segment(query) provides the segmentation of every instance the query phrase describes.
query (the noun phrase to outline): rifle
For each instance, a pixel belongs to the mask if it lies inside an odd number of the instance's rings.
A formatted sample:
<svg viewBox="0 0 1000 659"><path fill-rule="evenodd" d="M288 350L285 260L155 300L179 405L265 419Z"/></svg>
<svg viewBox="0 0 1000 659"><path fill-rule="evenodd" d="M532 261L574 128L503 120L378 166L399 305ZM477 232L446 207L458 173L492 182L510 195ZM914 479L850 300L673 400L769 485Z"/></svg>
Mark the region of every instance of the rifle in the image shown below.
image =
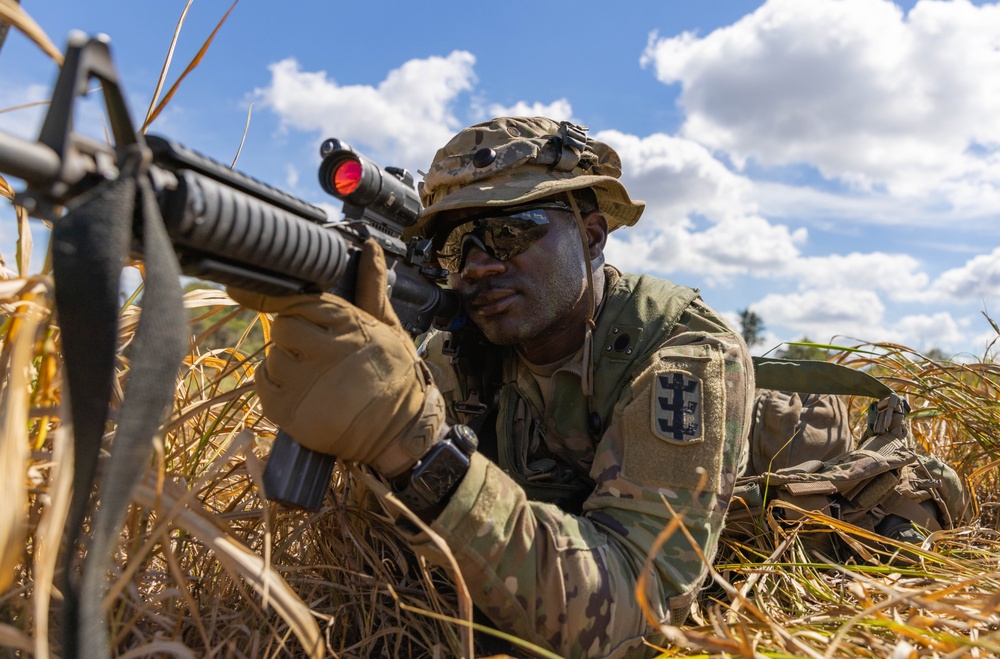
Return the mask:
<svg viewBox="0 0 1000 659"><path fill-rule="evenodd" d="M447 273L433 265L431 243L425 239L402 240L403 231L417 220L422 209L411 175L401 168L382 168L340 140L330 138L321 145L320 187L343 202L343 221L331 221L323 210L163 137L145 136L134 129L105 35L92 38L76 31L69 36L67 50L37 142L0 132L0 171L27 183L14 200L33 217L51 220L56 312L61 326L68 402L74 443L73 490L61 551L60 589L64 597L64 657L108 657L107 625L101 604L106 588L107 568L134 489L153 452L152 439L173 399L175 376L187 343L179 279L181 274L274 295L334 293L350 300L353 296L362 243L376 238L385 253L390 301L404 328L414 336L435 326L452 327L461 309L456 296L440 286ZM106 423L114 375L121 270L128 254L143 259L146 273L142 312L132 345L129 376L115 438L98 494L101 504L92 515L89 547L79 550ZM335 458L306 449L279 430L264 473L265 496L292 506L318 510L327 490ZM110 147L73 131L74 100L86 92L93 78L100 83L114 144ZM315 656L321 651L311 640L302 639Z"/></svg>
<svg viewBox="0 0 1000 659"><path fill-rule="evenodd" d="M390 301L404 328L413 335L452 324L460 306L455 295L440 286L447 273L433 265L431 241L415 238L404 244L402 231L416 221L422 209L409 171L379 166L340 140L328 139L321 146L320 187L343 202L343 221L331 221L323 210L163 137L144 136L134 129L112 60L107 38L72 34L38 141L29 141L0 131L0 171L28 184L14 199L33 216L52 220L56 307L60 318L76 455L74 487L63 552L67 657L106 655L107 639L100 605L111 551L138 477L152 452L152 437L173 397L174 377L185 345L179 274L274 295L334 293L352 299L362 243L374 237L385 251ZM95 512L90 550L76 551L95 475L114 373L118 287L125 251L147 261L142 317L135 341L129 381L108 469L101 485L101 507ZM264 475L265 496L293 506L317 510L327 489L335 458L303 448L279 430ZM95 78L100 82L114 143L112 147L73 132L73 104ZM139 366L144 353L157 353L154 366ZM84 552L82 575L73 566ZM121 254L106 245L121 243Z"/></svg>
<svg viewBox="0 0 1000 659"><path fill-rule="evenodd" d="M430 240L415 238L404 244L402 232L416 221L422 209L410 172L400 168L380 167L339 139L327 139L321 146L320 184L323 190L343 202L343 221L331 221L323 210L163 137L140 134L133 129L105 36L89 38L73 32L38 141L28 141L0 131L0 171L24 180L28 186L14 198L34 217L56 219L60 207L71 208L100 185L120 175L125 147L148 148L153 158L146 175L151 184L180 270L188 276L274 295L334 293L350 300L355 289L356 269L362 243L371 236L380 242L386 257L390 300L404 328L414 337L434 326L448 328L460 312L456 296L440 285L447 273L433 265ZM265 469L264 487L267 498L310 510L319 509L336 458L303 448L280 430ZM91 78L100 80L115 143L114 149L72 131L72 112L76 97L84 93ZM146 251L142 228L135 218L130 249L140 259Z"/></svg>

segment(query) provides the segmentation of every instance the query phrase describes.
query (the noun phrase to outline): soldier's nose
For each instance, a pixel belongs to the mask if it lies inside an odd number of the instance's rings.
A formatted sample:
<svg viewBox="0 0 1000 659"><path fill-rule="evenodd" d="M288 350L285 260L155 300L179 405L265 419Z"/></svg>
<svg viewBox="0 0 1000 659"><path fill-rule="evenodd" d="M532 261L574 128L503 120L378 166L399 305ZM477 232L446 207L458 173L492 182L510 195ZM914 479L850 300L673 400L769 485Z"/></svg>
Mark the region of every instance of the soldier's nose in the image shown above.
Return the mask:
<svg viewBox="0 0 1000 659"><path fill-rule="evenodd" d="M490 254L488 248L475 238L475 242L467 241L464 251L464 259L460 273L462 278L467 281L474 281L490 275L502 273L507 269L506 263L496 258Z"/></svg>

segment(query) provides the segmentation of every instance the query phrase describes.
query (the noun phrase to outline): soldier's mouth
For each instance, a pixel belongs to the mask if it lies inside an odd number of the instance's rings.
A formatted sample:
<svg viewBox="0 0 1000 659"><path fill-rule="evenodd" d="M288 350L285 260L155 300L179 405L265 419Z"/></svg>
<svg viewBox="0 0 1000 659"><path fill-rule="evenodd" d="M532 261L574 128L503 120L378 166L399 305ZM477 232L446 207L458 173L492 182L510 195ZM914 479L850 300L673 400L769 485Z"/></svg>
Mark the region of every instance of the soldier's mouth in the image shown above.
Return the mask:
<svg viewBox="0 0 1000 659"><path fill-rule="evenodd" d="M493 289L481 293L472 298L469 304L474 314L484 317L495 315L506 312L516 301L519 295L516 291L509 289Z"/></svg>

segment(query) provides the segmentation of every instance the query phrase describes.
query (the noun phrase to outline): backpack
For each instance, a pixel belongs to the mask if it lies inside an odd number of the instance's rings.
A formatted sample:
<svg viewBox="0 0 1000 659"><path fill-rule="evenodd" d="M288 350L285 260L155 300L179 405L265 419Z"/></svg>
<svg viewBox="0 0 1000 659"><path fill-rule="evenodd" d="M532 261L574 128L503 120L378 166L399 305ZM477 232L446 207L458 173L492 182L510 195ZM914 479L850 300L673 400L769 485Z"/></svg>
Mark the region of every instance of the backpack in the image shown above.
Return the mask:
<svg viewBox="0 0 1000 659"><path fill-rule="evenodd" d="M933 456L919 454L906 443L908 404L882 383L864 372L826 362L754 358L758 386L749 436L750 451L748 471L738 479L724 532L731 540L744 541L766 531L770 519L786 527L810 521L809 511L847 522L870 533L919 545L927 532L953 528L963 520L968 498L959 476L950 466ZM828 526L800 536L807 551L818 552L831 559L859 553L857 542L845 542L844 534L832 533ZM877 398L868 408L867 428L855 447L846 409L839 395L862 395Z"/></svg>

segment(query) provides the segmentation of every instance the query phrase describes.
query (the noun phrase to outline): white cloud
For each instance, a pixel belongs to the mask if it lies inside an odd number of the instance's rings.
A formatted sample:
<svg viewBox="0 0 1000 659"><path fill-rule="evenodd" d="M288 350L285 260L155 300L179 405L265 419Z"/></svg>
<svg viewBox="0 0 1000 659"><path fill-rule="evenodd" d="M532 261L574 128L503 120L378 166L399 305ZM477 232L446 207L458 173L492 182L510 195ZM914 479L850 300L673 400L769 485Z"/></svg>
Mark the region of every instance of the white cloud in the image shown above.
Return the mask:
<svg viewBox="0 0 1000 659"><path fill-rule="evenodd" d="M685 220L655 232L639 232L632 228L620 233L610 234L605 250L605 255L608 262L626 271L666 275L677 272L708 272L721 277L725 274L720 272L713 273L705 256L694 252L691 246L692 231L690 223Z"/></svg>
<svg viewBox="0 0 1000 659"><path fill-rule="evenodd" d="M786 226L772 225L760 217L748 216L741 218L727 219L700 232L689 219L679 219L647 231L632 228L620 235L612 234L605 250L608 262L630 271L645 272L664 275L681 272L699 275L710 286L729 284L735 276L750 274L757 276L773 275L784 270L789 262L794 261L798 256L797 244L805 240L805 230L790 231Z"/></svg>
<svg viewBox="0 0 1000 659"><path fill-rule="evenodd" d="M279 116L283 126L321 133L323 137L337 137L363 144L372 149L371 157L381 159L391 155L394 162L413 167L426 167L428 158L462 126L451 110L458 95L471 89L475 80L473 69L475 57L466 51L454 51L448 56L411 60L394 70L378 85L339 85L324 72L304 72L295 59L285 59L270 66L272 78L269 86L255 91L256 96Z"/></svg>
<svg viewBox="0 0 1000 659"><path fill-rule="evenodd" d="M667 38L651 35L643 59L663 83L680 85L679 103L686 116L679 135L669 139L675 166L657 160L656 140L638 140L646 150L640 154L623 138L623 158L650 162L651 178L635 177L638 186L667 210L651 213L663 234L611 245L611 250L667 272L689 266L710 285L734 276L760 300L750 305L775 331L824 341L836 336L878 341L896 341L919 348L964 349L977 329L967 307L1000 298L1000 249L977 255L933 278L959 251L981 253L981 245L934 245L925 262L905 253L887 253L878 246L919 242L915 227L932 227L935 237L953 221L969 242L979 228L992 225L1000 208L1000 74L1000 14L1000 5L920 0L908 14L888 0L769 0L751 14L704 36L688 33ZM865 251L825 255L826 246L806 243L805 226L833 235L848 236ZM876 225L908 230L908 241L888 240ZM810 188L818 175L839 183Z"/></svg>
<svg viewBox="0 0 1000 659"><path fill-rule="evenodd" d="M642 137L608 129L593 135L615 147L623 160L624 182L633 196L648 202L645 214L637 226L611 236L606 251L608 261L629 271L655 273L706 286L726 286L737 300L725 303L735 308L751 307L765 319L772 339L808 336L822 342L837 336L876 341L897 341L917 347L963 347L961 336L972 331L947 313L900 307L901 302L927 302L934 298L996 294L1000 279L986 276L1000 270L1000 250L989 257L978 257L930 282L925 265L912 256L876 251L824 256L802 256L823 247L808 245L809 232L802 224L824 228L850 220L857 231L874 220L893 225L940 222L941 215L921 200L899 198L892 176L869 166L868 155L852 152L859 128L842 141L835 133L853 127L849 117L828 117L823 108L814 108L818 129L806 126L782 139L773 138L784 126L768 126L771 97L781 91L780 84L757 100L759 108L734 92L724 108L688 106L690 121L683 135L654 134ZM303 72L293 59L273 64L271 85L256 93L289 128L335 135L364 146L377 161L389 154L408 167L426 167L429 156L465 124L455 117L511 114L542 115L574 119L568 98L546 103L525 100L506 107L475 97L474 56L457 50L451 56L408 61L378 85L341 86L321 72ZM888 186L882 190L846 194L799 187L791 183L754 181L746 172L734 171L719 150L776 164L812 157L821 171L833 171L855 183ZM996 192L989 154L966 158L966 179L939 177L935 190L950 193L952 211L964 202L971 213L985 215ZM690 60L675 63L697 86L721 75L715 58L704 56L696 68L697 46L716 39L716 32L703 39L677 37ZM733 110L726 140L713 143L695 129L698 120L726 115ZM793 6L772 0L765 7L784 7L790 14L779 18L801 26ZM845 0L844 4L868 9L886 4L878 0ZM872 138L874 146L893 146L893 131ZM744 26L756 13L726 30L751 35ZM770 43L771 57L792 52ZM915 159L906 166L917 172L923 165ZM822 0L800 0L805 5L827 5ZM461 94L468 93L468 104L460 104ZM795 46L809 52L809 42Z"/></svg>
<svg viewBox="0 0 1000 659"><path fill-rule="evenodd" d="M901 318L894 326L894 330L900 334L903 343L925 350L933 347L948 351L957 346L965 345L967 337L959 323L948 312L937 312L929 315L908 315Z"/></svg>
<svg viewBox="0 0 1000 659"><path fill-rule="evenodd" d="M913 313L901 315L896 307L888 308L876 291L852 289L842 286L839 282L825 288L814 288L789 294L770 294L748 306L763 318L769 330L783 328L786 339L807 337L820 343L831 341L838 345L851 345L857 341L870 343L883 342L896 343L919 350L940 349L947 353L968 349L969 345L985 346L987 342L980 337L971 341L973 319L957 318L947 311L935 311L927 314Z"/></svg>
<svg viewBox="0 0 1000 659"><path fill-rule="evenodd" d="M300 178L298 168L288 162L285 167L285 180L288 187L293 190L297 188Z"/></svg>
<svg viewBox="0 0 1000 659"><path fill-rule="evenodd" d="M800 255L796 245L805 242L806 234L804 229L791 231L785 226L771 224L763 218L756 216L747 216L726 219L702 232L690 234L688 247L696 270L701 272L711 284L727 281L730 275L749 273L759 277L782 270ZM689 254L682 254L681 263L687 268L686 260Z"/></svg>
<svg viewBox="0 0 1000 659"><path fill-rule="evenodd" d="M489 116L481 117L484 121L494 117L507 116L543 116L559 121L564 120L578 122L574 117L571 104L567 99L563 98L548 104L537 102L520 101L508 107L501 104L488 104L486 112Z"/></svg>
<svg viewBox="0 0 1000 659"><path fill-rule="evenodd" d="M748 215L756 211L755 205L746 199L752 185L747 179L731 172L704 147L688 139L658 133L642 138L612 130L598 132L594 137L611 145L621 157L625 181L632 197L646 200L650 209L655 209L658 218L668 221L696 213L716 222L728 217Z"/></svg>
<svg viewBox="0 0 1000 659"><path fill-rule="evenodd" d="M789 294L770 294L750 305L751 309L760 315L768 325L778 325L791 328L817 341L825 341L831 338L831 332L864 340L874 336L881 340L885 335L885 328L880 324L886 308L876 292L869 290L851 290L840 286L821 291L798 292Z"/></svg>
<svg viewBox="0 0 1000 659"><path fill-rule="evenodd" d="M879 252L863 253L854 252L846 255L835 254L818 257L806 257L790 262L783 275L795 281L801 290L825 286L832 282L849 289L865 288L884 292L888 298L895 300L914 300L921 296L928 284L930 278L922 271L920 261L906 254L888 254Z"/></svg>
<svg viewBox="0 0 1000 659"><path fill-rule="evenodd" d="M962 266L945 271L933 283L927 297L929 301L968 301L995 300L1000 298L1000 248L996 248L991 253L976 256L968 261Z"/></svg>
<svg viewBox="0 0 1000 659"><path fill-rule="evenodd" d="M835 230L841 233L857 233L863 228L868 235L880 227L937 227L941 225L943 195L928 199L905 198L884 193L831 192L794 183L771 181L754 181L748 196L759 206L761 214L775 220L785 219ZM948 212L948 218L955 220L961 219L970 228L994 225L998 206L989 204L985 200L979 206L966 208L961 214L953 207Z"/></svg>
<svg viewBox="0 0 1000 659"><path fill-rule="evenodd" d="M683 272L699 275L711 286L730 283L735 275L743 275L789 282L801 292L837 283L844 288L865 288L884 293L890 300L926 300L930 279L919 260L906 254L891 254L878 251L803 257L799 251L807 242L808 230L775 223L757 213L759 184L730 170L704 147L686 138L657 134L643 138L614 131L603 131L595 136L612 145L622 157L625 182L633 197L642 197L649 203L640 223L622 234L612 236L607 249L608 261L630 269L663 274ZM813 191L803 197L817 196L842 203L842 212L853 204L850 198ZM898 209L894 214L889 197L884 199L886 218L902 223ZM859 223L866 216L861 202L855 210ZM787 206L789 219L794 218L794 203ZM787 191L803 190L785 185Z"/></svg>
<svg viewBox="0 0 1000 659"><path fill-rule="evenodd" d="M687 114L682 134L715 149L723 150L739 164L752 157L765 165L812 163L827 177L838 178L863 189L885 188L902 195L944 194L957 208L995 208L999 200L1000 171L996 150L1000 144L1000 68L1000 6L975 6L964 0L949 2L922 0L906 15L888 0L770 0L753 13L702 38L687 33L667 39L652 34L642 62L653 65L661 82L682 84L680 101Z"/></svg>
<svg viewBox="0 0 1000 659"><path fill-rule="evenodd" d="M632 196L647 201L647 208L641 221L621 237L612 236L607 252L609 261L630 269L665 274L681 271L703 275L709 283L726 283L732 276L752 272L759 275L783 269L786 263L799 257L798 246L807 239L806 229L791 230L787 226L772 224L756 213L756 205L747 198L752 184L743 177L731 172L705 148L687 139L658 134L643 138L614 131L602 131L595 136L614 147L622 158L624 174L623 180Z"/></svg>

